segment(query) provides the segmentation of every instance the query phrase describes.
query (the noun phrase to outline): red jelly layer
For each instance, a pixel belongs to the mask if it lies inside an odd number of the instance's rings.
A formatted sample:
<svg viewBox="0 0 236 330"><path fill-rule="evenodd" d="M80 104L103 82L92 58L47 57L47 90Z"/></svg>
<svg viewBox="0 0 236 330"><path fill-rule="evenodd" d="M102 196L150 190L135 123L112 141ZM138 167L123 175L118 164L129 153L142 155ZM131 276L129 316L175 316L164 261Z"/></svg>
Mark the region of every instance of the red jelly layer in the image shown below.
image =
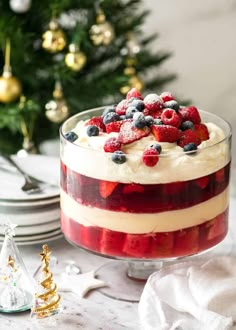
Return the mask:
<svg viewBox="0 0 236 330"><path fill-rule="evenodd" d="M138 184L132 183L128 184L94 179L80 174L73 171L61 162L61 187L66 193L81 204L108 210L117 211L139 213L153 213L190 207L203 202L223 192L229 184L230 164L216 172L209 175L192 180L180 182L176 182L161 184Z"/></svg>
<svg viewBox="0 0 236 330"><path fill-rule="evenodd" d="M168 232L144 234L130 234L109 230L94 226L86 227L78 223L61 212L61 225L62 231L67 239L85 249L108 256L127 258L149 259L162 258L171 258L195 254L210 248L222 241L226 235L228 230L228 209L214 218L202 224L172 232Z"/></svg>

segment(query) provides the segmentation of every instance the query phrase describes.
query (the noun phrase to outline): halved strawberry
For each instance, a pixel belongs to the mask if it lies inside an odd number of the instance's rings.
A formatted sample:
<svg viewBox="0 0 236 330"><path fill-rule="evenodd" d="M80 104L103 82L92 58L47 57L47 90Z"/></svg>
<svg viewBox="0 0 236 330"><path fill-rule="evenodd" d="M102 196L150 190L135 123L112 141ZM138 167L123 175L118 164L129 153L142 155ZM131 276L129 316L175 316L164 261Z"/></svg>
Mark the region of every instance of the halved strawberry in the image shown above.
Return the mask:
<svg viewBox="0 0 236 330"><path fill-rule="evenodd" d="M110 196L118 184L118 182L114 182L101 180L99 183L99 190L101 197L106 198Z"/></svg>
<svg viewBox="0 0 236 330"><path fill-rule="evenodd" d="M216 181L219 183L222 183L225 179L225 172L223 167L222 169L218 170L215 174Z"/></svg>
<svg viewBox="0 0 236 330"><path fill-rule="evenodd" d="M219 215L213 220L207 223L207 224L209 227L208 233L207 236L207 240L211 240L221 236L227 233L227 216L226 218L227 211L225 215L225 213L223 213Z"/></svg>
<svg viewBox="0 0 236 330"><path fill-rule="evenodd" d="M101 252L108 255L121 255L122 253L124 243L126 234L119 232L114 231L106 229L103 229L101 237L100 246L100 252Z"/></svg>
<svg viewBox="0 0 236 330"><path fill-rule="evenodd" d="M198 226L193 226L195 227L192 227L181 230L176 231L174 235L174 255L177 256L191 255L198 251L199 247L199 230Z"/></svg>
<svg viewBox="0 0 236 330"><path fill-rule="evenodd" d="M208 176L203 176L205 177L201 177L195 180L194 181L195 184L202 189L205 189L208 184L210 180Z"/></svg>
<svg viewBox="0 0 236 330"><path fill-rule="evenodd" d="M206 125L202 123L198 124L194 124L194 130L199 138L200 138L201 141L204 141L209 139L209 134L208 129Z"/></svg>
<svg viewBox="0 0 236 330"><path fill-rule="evenodd" d="M188 130L183 131L179 140L177 144L181 147L183 148L184 146L188 144L193 143L197 146L201 143L201 141L199 137L197 136L196 132L190 129L186 129Z"/></svg>
<svg viewBox="0 0 236 330"><path fill-rule="evenodd" d="M127 121L132 122L132 119L126 119L118 121L117 121L106 124L106 132L108 133L115 132L119 132L121 127L123 123Z"/></svg>
<svg viewBox="0 0 236 330"><path fill-rule="evenodd" d="M167 257L171 257L172 255L172 251L174 243L174 239L173 234L172 232L166 232L162 233L157 233L153 236L151 245L152 255L154 257L160 257L158 258Z"/></svg>
<svg viewBox="0 0 236 330"><path fill-rule="evenodd" d="M116 108L116 112L119 116L127 114L126 113L126 111L129 105L129 101L128 99L124 99L122 100L117 104Z"/></svg>
<svg viewBox="0 0 236 330"><path fill-rule="evenodd" d="M133 122L125 121L122 125L120 129L120 131L118 137L119 142L123 144L127 144L138 140L142 138L143 137L148 136L150 132L150 128L146 126L144 128L140 129L135 128L132 123Z"/></svg>
<svg viewBox="0 0 236 330"><path fill-rule="evenodd" d="M133 88L127 93L126 98L126 99L137 98L143 100L143 99L142 95L138 89L134 88Z"/></svg>
<svg viewBox="0 0 236 330"><path fill-rule="evenodd" d="M171 142L169 143L177 142L181 135L181 133L176 127L168 125L152 125L151 128L153 135L154 135L156 140L160 142Z"/></svg>
<svg viewBox="0 0 236 330"><path fill-rule="evenodd" d="M134 183L130 183L132 184L126 184L123 189L123 193L125 194L129 194L135 192L139 193L143 193L144 191L144 187L142 185Z"/></svg>
<svg viewBox="0 0 236 330"><path fill-rule="evenodd" d="M103 122L103 118L100 116L95 116L97 117L93 117L90 119L89 120L85 125L85 126L89 126L89 125L93 126L97 126L101 131L106 132L106 128Z"/></svg>
<svg viewBox="0 0 236 330"><path fill-rule="evenodd" d="M76 239L80 240L78 242L81 246L98 252L100 248L100 242L102 229L98 227L88 226L89 227L86 226L80 225L77 232L78 238Z"/></svg>
<svg viewBox="0 0 236 330"><path fill-rule="evenodd" d="M190 121L195 124L199 124L201 122L201 118L199 112L197 108L193 106L189 106L191 107L184 107L179 110L183 118L183 122L186 121Z"/></svg>
<svg viewBox="0 0 236 330"><path fill-rule="evenodd" d="M127 234L125 240L124 244L123 251L127 256L145 258L145 256L150 254L151 235L137 234Z"/></svg>

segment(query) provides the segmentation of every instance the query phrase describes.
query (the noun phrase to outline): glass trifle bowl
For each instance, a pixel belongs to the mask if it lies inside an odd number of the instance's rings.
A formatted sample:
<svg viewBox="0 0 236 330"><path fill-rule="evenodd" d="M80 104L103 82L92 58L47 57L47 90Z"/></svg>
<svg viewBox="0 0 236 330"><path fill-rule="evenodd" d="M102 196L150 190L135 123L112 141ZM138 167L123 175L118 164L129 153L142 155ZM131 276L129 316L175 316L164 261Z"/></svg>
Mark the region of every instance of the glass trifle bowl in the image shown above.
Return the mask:
<svg viewBox="0 0 236 330"><path fill-rule="evenodd" d="M101 107L79 113L65 121L60 130L61 148L61 227L66 239L73 244L88 251L107 258L118 259L107 264L99 270L102 276L111 281L111 287L116 283L115 277L123 270L123 279L117 279L117 285L125 294L114 293L118 299L135 301L139 299L127 297L127 279L145 279L153 271L162 266L162 262L199 254L212 248L221 242L226 236L228 229L229 184L231 151L231 127L225 120L211 113L197 110L198 117L192 114L195 110L186 115L186 107L174 109L173 103L165 107L164 99L156 117L152 111L145 111L145 100L134 98L127 101L125 112L135 102L144 102L144 109L125 114L119 114L116 107ZM176 114L181 118L181 123L171 126L166 119ZM135 120L142 117L146 120L145 124L135 125ZM104 294L113 296L109 289L103 289ZM114 270L113 276L109 274L109 270ZM109 121L113 117L117 120ZM112 114L118 113L118 117Z"/></svg>

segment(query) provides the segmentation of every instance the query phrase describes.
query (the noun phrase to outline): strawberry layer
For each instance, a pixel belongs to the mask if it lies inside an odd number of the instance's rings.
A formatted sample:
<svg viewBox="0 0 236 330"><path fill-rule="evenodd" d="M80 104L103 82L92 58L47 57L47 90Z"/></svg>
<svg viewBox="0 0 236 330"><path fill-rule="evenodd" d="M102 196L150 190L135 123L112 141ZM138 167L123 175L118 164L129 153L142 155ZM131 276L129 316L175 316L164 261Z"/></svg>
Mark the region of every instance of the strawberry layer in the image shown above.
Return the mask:
<svg viewBox="0 0 236 330"><path fill-rule="evenodd" d="M188 228L169 232L161 232L145 234L130 234L101 228L97 226L85 226L65 215L63 211L61 213L61 227L66 238L77 245L94 252L109 256L132 258L143 258L147 259L158 258L171 258L195 254L210 248L222 241L226 235L228 228L228 208L224 212L205 222Z"/></svg>
<svg viewBox="0 0 236 330"><path fill-rule="evenodd" d="M209 175L192 180L180 182L174 182L163 184L146 184L122 183L100 180L88 177L75 172L68 167L63 163L61 163L61 186L64 192L65 192L80 204L97 208L113 211L139 213L153 213L184 209L204 202L222 193L228 187L229 181L230 164L219 170Z"/></svg>

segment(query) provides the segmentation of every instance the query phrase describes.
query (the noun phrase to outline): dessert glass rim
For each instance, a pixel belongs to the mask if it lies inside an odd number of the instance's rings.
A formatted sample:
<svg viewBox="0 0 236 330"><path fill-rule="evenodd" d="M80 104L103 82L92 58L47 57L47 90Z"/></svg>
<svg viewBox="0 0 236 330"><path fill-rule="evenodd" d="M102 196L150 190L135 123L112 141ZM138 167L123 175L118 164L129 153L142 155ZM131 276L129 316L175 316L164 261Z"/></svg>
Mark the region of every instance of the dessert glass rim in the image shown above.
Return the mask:
<svg viewBox="0 0 236 330"><path fill-rule="evenodd" d="M227 126L227 130L228 130L224 138L217 142L203 148L201 148L196 151L190 151L184 152L180 150L181 151L174 151L166 152L159 154L159 158L167 157L184 154L185 155L191 155L191 153L194 157L195 155L214 147L230 139L232 135L232 127L230 123L226 119L221 116L217 114L217 115L211 112L203 111L205 110L198 109L200 113L201 114L210 115L216 119L220 119ZM68 132L63 132L63 130L67 123L72 120L79 116L89 114L99 110L101 111L105 109L107 107L109 107L109 105L105 105L107 106L102 106L84 110L73 115L66 119L62 124L59 129L60 137L61 135L66 142L67 143L74 145L73 146L77 148L81 148L87 150L93 150L93 152L100 153L98 154L102 153L105 154L103 150L92 149L91 147L83 146L67 140L64 135ZM125 155L128 157L132 155L136 156L134 155L140 156L140 154L136 153L129 152L129 153ZM154 157L151 155L149 155L149 157ZM91 118L88 115L88 119Z"/></svg>

